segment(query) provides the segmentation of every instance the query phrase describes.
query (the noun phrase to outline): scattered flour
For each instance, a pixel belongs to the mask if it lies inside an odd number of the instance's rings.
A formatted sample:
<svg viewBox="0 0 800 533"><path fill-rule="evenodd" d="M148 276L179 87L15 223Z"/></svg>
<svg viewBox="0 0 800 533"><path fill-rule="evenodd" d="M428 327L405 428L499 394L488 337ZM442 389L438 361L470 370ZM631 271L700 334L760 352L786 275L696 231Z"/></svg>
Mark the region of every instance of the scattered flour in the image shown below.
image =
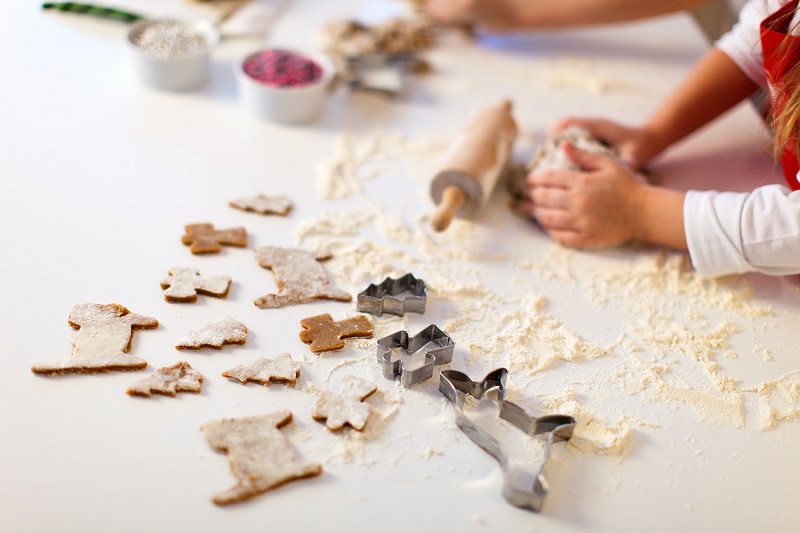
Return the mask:
<svg viewBox="0 0 800 533"><path fill-rule="evenodd" d="M751 328L753 322L774 316L772 307L755 301L745 276L710 280L696 276L685 254L646 249L638 250L635 259L607 254L587 267L578 267L582 254L554 245L542 256L526 257L523 251L498 252L493 233L467 220L457 219L443 235L431 231L426 214L410 215L402 205L380 206L366 197L362 185L369 179L402 170L423 181L430 173L430 163L446 149L446 142L412 141L399 134L381 133L371 136L342 135L333 159L320 167L317 189L321 198L362 197L359 208L327 212L299 223L294 234L299 244L334 254L324 265L336 282L356 293L371 283L412 272L429 283L429 309L445 318L438 324L457 342L453 368L463 368L479 377L500 365L508 368L521 395L535 381L542 406L536 412L570 414L579 421L569 447L574 451L624 458L636 441L635 428L657 431L663 424L638 415L623 415L602 399L622 394L641 398L668 411L688 410L699 423L736 428L745 427L745 395L759 396L759 430L771 430L777 423L800 417L800 371L746 389L720 366L720 357L730 360L759 354L766 362L773 358L768 348L756 345L751 355L731 350L731 338ZM377 438L383 448L394 445L379 438L401 404L418 405L429 403L431 413L442 407L431 395L405 389L396 381L383 380L374 352L374 340L409 326L408 317L375 318L375 339L359 339L348 344L360 355L340 361L323 372L325 383L342 368L355 369L376 379L383 404L391 407L370 420L364 433L342 432L328 461L372 464L366 445ZM610 332L612 340L599 341L563 323L551 299L531 284L538 279L571 291L586 302L577 302L601 316L609 310L623 317ZM602 379L582 383L586 388L579 396L565 378L584 363L607 358ZM485 280L494 264L513 271L512 288L504 292L491 288ZM425 461L441 452L431 444L420 452L407 448L392 460L394 465L410 453ZM582 78L597 90L636 91L641 89ZM444 439L460 438L452 429L450 410L443 415ZM542 377L557 371L564 374L562 382L542 388ZM548 81L568 85L576 81L556 69ZM317 393L315 385L303 383L304 392ZM312 359L311 366L324 364Z"/></svg>
<svg viewBox="0 0 800 533"><path fill-rule="evenodd" d="M590 452L602 455L612 456L621 459L627 454L633 442L634 431L630 425L621 418L612 424L603 423L596 415L585 408L578 400L575 392L571 387L567 387L558 394L552 397L544 406L544 412L569 415L575 418L577 422L573 435L568 442L568 447L583 452Z"/></svg>
<svg viewBox="0 0 800 533"><path fill-rule="evenodd" d="M647 88L631 83L627 83L609 75L610 69L601 69L595 64L582 59L571 57L564 57L545 62L538 66L536 76L531 76L527 79L538 79L553 88L572 88L596 94L646 94L650 92Z"/></svg>

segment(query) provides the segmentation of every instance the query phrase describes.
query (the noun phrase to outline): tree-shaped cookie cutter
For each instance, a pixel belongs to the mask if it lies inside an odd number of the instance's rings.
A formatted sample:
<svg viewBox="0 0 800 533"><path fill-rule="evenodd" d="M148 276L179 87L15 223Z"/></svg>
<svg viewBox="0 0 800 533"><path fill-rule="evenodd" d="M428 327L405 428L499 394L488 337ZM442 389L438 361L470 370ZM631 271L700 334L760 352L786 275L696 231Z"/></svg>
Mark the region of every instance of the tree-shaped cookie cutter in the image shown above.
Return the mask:
<svg viewBox="0 0 800 533"><path fill-rule="evenodd" d="M403 330L396 332L377 341L377 358L382 367L384 377L393 381L399 377L403 386L409 387L433 377L434 366L451 362L455 343L448 335L435 325L432 324L410 338L407 331ZM431 343L436 347L429 347L425 353L425 361L422 365L412 369L406 368L414 354ZM405 353L397 354L397 348L401 348Z"/></svg>
<svg viewBox="0 0 800 533"><path fill-rule="evenodd" d="M553 443L570 439L576 424L574 417L563 415L550 415L537 418L529 415L518 405L505 400L505 381L509 372L504 367L490 372L481 382L475 382L462 372L451 370L445 370L440 373L439 391L453 404L456 424L471 440L495 458L503 468L504 480L502 493L506 500L515 506L528 508L539 513L548 490L548 485L543 472ZM490 394L499 404L499 417L509 422L530 436L541 440L544 446L544 455L540 465L532 472L523 471L518 467L510 464L502 443L470 419L463 410L466 395L470 395L477 399ZM532 473L535 482L529 486Z"/></svg>
<svg viewBox="0 0 800 533"><path fill-rule="evenodd" d="M396 279L388 277L378 285L370 284L365 290L358 294L357 301L357 311L379 316L385 313L401 316L407 312L423 314L425 312L427 297L427 283L423 280L416 277L410 273Z"/></svg>

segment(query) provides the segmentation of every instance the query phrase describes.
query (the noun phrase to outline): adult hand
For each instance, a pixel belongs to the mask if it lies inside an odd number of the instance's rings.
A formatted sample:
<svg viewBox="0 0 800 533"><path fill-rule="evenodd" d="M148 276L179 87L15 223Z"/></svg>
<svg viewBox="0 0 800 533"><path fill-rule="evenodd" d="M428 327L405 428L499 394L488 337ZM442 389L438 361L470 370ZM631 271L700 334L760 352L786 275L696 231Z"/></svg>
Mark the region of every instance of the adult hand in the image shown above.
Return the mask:
<svg viewBox="0 0 800 533"><path fill-rule="evenodd" d="M493 31L507 31L519 28L522 24L519 13L520 7L525 5L526 0L424 0L424 10L433 20L440 24L449 25L469 24L474 23Z"/></svg>

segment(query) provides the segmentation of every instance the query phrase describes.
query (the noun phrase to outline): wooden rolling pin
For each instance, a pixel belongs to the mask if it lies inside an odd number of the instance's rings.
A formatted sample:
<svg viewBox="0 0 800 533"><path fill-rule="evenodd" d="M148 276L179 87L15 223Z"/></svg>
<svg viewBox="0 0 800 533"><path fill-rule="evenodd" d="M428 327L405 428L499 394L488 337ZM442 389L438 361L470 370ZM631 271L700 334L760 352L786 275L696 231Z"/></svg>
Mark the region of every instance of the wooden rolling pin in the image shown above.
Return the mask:
<svg viewBox="0 0 800 533"><path fill-rule="evenodd" d="M508 160L517 131L516 125L511 115L512 105L510 101L504 100L498 104L481 109L469 122L465 130L452 144L447 154L443 165L431 183L431 197L438 206L431 218L431 226L436 231L443 231L448 227L454 216L468 216L476 210L488 200Z"/></svg>

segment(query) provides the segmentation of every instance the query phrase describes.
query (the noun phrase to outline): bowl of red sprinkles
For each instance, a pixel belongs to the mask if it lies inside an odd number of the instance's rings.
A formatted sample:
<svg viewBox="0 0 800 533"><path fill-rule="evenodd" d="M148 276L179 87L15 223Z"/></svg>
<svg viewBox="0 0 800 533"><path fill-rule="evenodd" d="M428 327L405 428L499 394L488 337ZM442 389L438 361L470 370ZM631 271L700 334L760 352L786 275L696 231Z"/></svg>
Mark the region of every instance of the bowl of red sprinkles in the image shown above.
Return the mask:
<svg viewBox="0 0 800 533"><path fill-rule="evenodd" d="M328 86L335 72L332 61L322 54L301 52L288 49L276 48L256 52L249 55L235 67L244 106L257 116L266 120L287 123L298 123L311 121L319 115L324 104Z"/></svg>

